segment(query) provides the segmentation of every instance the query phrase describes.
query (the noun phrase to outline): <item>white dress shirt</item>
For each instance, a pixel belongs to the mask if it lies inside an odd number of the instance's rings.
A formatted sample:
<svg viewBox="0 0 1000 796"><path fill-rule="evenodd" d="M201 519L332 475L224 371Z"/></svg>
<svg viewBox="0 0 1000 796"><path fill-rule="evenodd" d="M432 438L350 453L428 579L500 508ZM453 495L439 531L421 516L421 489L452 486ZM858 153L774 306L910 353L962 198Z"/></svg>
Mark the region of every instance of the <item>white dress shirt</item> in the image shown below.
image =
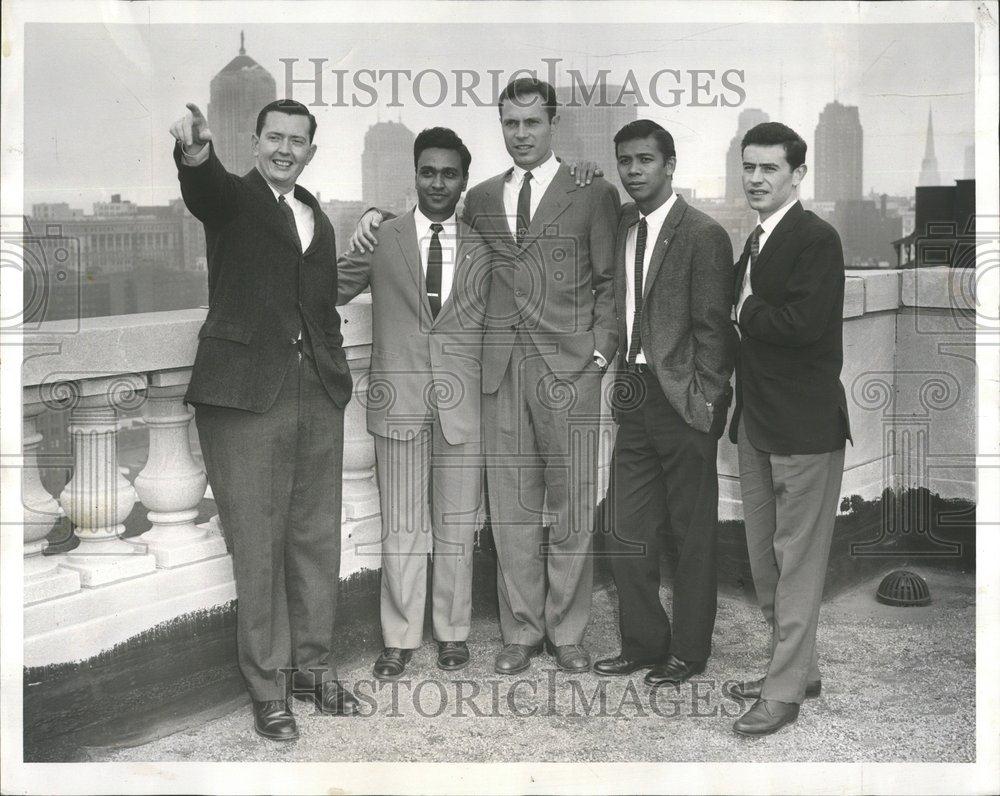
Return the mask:
<svg viewBox="0 0 1000 796"><path fill-rule="evenodd" d="M625 350L627 354L634 322L636 301L634 281L636 245L639 221L628 229L625 252L626 274L626 311L625 315L626 331ZM677 198L677 194L672 194L668 200L647 216L640 215L640 221L645 218L647 225L647 234L643 262L643 292L645 293L646 280L653 251L658 240L664 221ZM636 358L637 363L646 363L644 352L640 349Z"/></svg>
<svg viewBox="0 0 1000 796"><path fill-rule="evenodd" d="M559 168L559 162L550 150L548 158L542 163L532 169L530 213L533 219L545 192ZM506 217L511 234L516 240L517 216L517 203L526 170L515 164L505 183L503 198Z"/></svg>
<svg viewBox="0 0 1000 796"><path fill-rule="evenodd" d="M430 245L433 234L431 223L440 223L444 228L439 234L442 252L441 291L440 301L442 308L450 294L454 280L458 241L457 216L453 213L447 220L440 222L433 222L429 219L417 207L413 210L424 286L426 285L426 278Z"/></svg>
<svg viewBox="0 0 1000 796"><path fill-rule="evenodd" d="M791 207L799 200L794 195L789 201L765 220L761 221L758 213L758 224L762 229L758 244L758 257L771 233ZM747 297L752 294L751 285L751 265L749 257L736 310L736 318L738 322L742 307Z"/></svg>
<svg viewBox="0 0 1000 796"><path fill-rule="evenodd" d="M312 241L315 228L315 221L312 208L294 197L294 185L285 195L286 202L292 210L303 252L307 250ZM209 152L209 144L205 144L200 151L193 155L188 155L181 146L182 161L186 166L196 167L207 161ZM276 200L283 194L265 179Z"/></svg>

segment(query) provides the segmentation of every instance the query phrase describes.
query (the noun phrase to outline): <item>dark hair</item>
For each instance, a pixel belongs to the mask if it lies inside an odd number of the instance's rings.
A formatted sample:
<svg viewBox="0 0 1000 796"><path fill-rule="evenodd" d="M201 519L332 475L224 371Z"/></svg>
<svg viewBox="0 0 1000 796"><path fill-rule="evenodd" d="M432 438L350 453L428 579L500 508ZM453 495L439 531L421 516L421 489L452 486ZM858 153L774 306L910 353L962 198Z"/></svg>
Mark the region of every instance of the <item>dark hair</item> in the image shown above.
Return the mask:
<svg viewBox="0 0 1000 796"><path fill-rule="evenodd" d="M417 136L414 143L414 166L416 167L421 153L425 150L431 148L438 148L457 151L461 160L464 176L468 175L472 157L470 152L461 139L452 129L441 127L435 127L422 130Z"/></svg>
<svg viewBox="0 0 1000 796"><path fill-rule="evenodd" d="M786 159L792 170L796 169L804 163L807 150L807 143L793 130L780 122L765 122L752 127L744 136L741 142L741 152L749 145L768 146L779 145L783 147Z"/></svg>
<svg viewBox="0 0 1000 796"><path fill-rule="evenodd" d="M272 102L263 107L257 116L256 125L256 135L260 136L268 113L275 112L296 116L304 116L309 119L310 127L309 137L311 143L317 128L317 121L315 117L303 104L291 99L280 99Z"/></svg>
<svg viewBox="0 0 1000 796"><path fill-rule="evenodd" d="M627 124L618 131L613 140L617 151L617 145L624 142L651 137L656 141L658 147L665 159L676 157L676 153L673 138L667 130L655 122L647 119L638 119Z"/></svg>
<svg viewBox="0 0 1000 796"><path fill-rule="evenodd" d="M498 109L502 115L502 108L505 101L516 97L521 98L537 94L542 100L550 121L555 116L559 105L555 90L550 84L533 77L522 77L511 81L500 94L498 102Z"/></svg>

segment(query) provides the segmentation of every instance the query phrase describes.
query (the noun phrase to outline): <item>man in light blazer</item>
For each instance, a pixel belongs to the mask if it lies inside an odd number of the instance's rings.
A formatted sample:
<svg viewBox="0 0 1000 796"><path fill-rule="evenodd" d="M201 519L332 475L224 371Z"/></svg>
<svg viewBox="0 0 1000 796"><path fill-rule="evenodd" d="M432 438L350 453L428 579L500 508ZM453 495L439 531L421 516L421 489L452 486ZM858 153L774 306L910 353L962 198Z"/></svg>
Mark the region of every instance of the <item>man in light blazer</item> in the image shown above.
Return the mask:
<svg viewBox="0 0 1000 796"><path fill-rule="evenodd" d="M724 430L737 342L730 316L733 297L731 244L724 228L672 191L676 156L673 137L657 123L642 118L623 127L614 138L619 177L635 203L624 206L617 236L615 294L621 346L613 403L618 424L609 490L613 528L606 545L618 594L621 643L621 654L594 664L598 674L623 675L652 666L645 679L648 684L680 683L703 671L710 653L716 610L717 575L716 548L718 481L716 443ZM677 541L678 559L673 587L673 627L659 599L661 536L670 527Z"/></svg>
<svg viewBox="0 0 1000 796"><path fill-rule="evenodd" d="M486 239L494 253L483 355L483 409L490 518L498 556L498 597L503 645L493 666L498 674L513 675L525 670L546 641L559 669L572 672L589 671L592 662L581 641L590 616L593 576L592 555L601 378L619 343L613 296L614 242L619 203L617 191L602 178L590 179L591 167L570 167L559 162L551 148L559 120L555 89L546 82L522 77L507 85L498 101L501 129L513 167L473 188L467 195L462 218ZM351 246L377 244L371 232L383 216L377 209L362 217Z"/></svg>
<svg viewBox="0 0 1000 796"><path fill-rule="evenodd" d="M171 128L182 195L187 208L205 225L210 309L201 330L186 401L195 407L197 430L225 535L232 551L237 600L237 647L240 667L252 699L256 733L283 742L299 735L287 702L288 685L296 698L313 700L325 714L356 715L359 703L337 679L334 628L339 583L343 411L353 390L336 308L337 282L334 230L316 199L296 181L315 153L316 121L305 106L291 99L269 103L259 113L252 142L257 165L245 175L229 174L215 155L207 122L195 104Z"/></svg>
<svg viewBox="0 0 1000 796"><path fill-rule="evenodd" d="M845 391L841 382L843 306L845 276L841 242L835 229L799 204L797 190L806 172L806 144L792 129L773 121L753 127L742 139L743 184L749 205L758 212L759 222L737 265L734 288L737 299L735 313L741 338L737 367L737 400L729 435L738 445L741 491L750 562L759 603L771 630L771 656L765 677L733 685L729 692L737 698L755 700L749 711L735 722L734 730L741 735L767 735L796 720L802 700L820 694L821 682L816 651L816 632L843 471L845 447L850 431Z"/></svg>
<svg viewBox="0 0 1000 796"><path fill-rule="evenodd" d="M381 621L385 648L374 664L373 674L379 680L394 680L402 676L414 650L422 644L428 553L433 552L432 616L438 668L451 671L463 668L471 661L466 639L470 631L473 548L482 483L481 396L482 337L492 251L480 235L455 216L455 208L466 185L471 156L461 139L450 129L432 128L419 133L413 146L418 207L384 224L384 244L371 253L342 255L338 261L338 304L345 304L369 286L372 294L372 353L367 395L367 426L375 442L383 530L381 558Z"/></svg>

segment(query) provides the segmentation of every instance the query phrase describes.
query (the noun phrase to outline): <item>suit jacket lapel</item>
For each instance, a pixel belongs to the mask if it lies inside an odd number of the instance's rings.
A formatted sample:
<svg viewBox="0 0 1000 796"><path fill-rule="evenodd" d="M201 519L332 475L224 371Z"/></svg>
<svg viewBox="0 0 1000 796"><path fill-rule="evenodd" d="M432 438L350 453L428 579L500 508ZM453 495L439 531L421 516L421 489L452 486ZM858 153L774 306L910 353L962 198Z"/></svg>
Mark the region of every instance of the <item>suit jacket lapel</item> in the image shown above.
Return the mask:
<svg viewBox="0 0 1000 796"><path fill-rule="evenodd" d="M578 186L570 175L568 166L561 163L544 193L531 219L521 248L525 248L562 214L572 201L569 194L576 190Z"/></svg>
<svg viewBox="0 0 1000 796"><path fill-rule="evenodd" d="M306 248L304 254L311 253L314 249L323 244L329 233L326 225L321 222L321 215L324 212L317 201L309 191L296 184L295 191L295 198L309 206L313 213L314 222L314 226L312 239Z"/></svg>
<svg viewBox="0 0 1000 796"><path fill-rule="evenodd" d="M291 230L268 183L258 170L254 168L243 177L247 183L254 188L259 200L260 210L265 223L272 228L274 232L288 240L294 247L298 248Z"/></svg>
<svg viewBox="0 0 1000 796"><path fill-rule="evenodd" d="M482 232L487 240L502 241L511 248L516 248L516 244L507 223L506 212L503 193L506 182L512 172L512 168L507 171L492 178L487 182L482 216L474 220L476 228Z"/></svg>
<svg viewBox="0 0 1000 796"><path fill-rule="evenodd" d="M630 228L638 221L638 212L634 205L628 205L622 209L616 240L615 299L619 321L619 337L624 340L626 326L625 322L626 314L626 302L627 280L634 278L634 263L627 262L627 241Z"/></svg>
<svg viewBox="0 0 1000 796"><path fill-rule="evenodd" d="M401 218L400 223L396 229L396 242L407 268L417 288L418 302L422 304L427 313L427 317L430 318L430 306L424 281L420 262L419 243L417 239L415 222L413 212L408 212Z"/></svg>
<svg viewBox="0 0 1000 796"><path fill-rule="evenodd" d="M686 211L687 205L683 198L679 194L665 219L655 242L646 276L643 283L643 299L645 300L665 258L676 233L676 229Z"/></svg>
<svg viewBox="0 0 1000 796"><path fill-rule="evenodd" d="M752 267L752 271L755 272L764 267L781 244L783 240L796 225L804 212L801 202L796 201L788 210L768 237L765 243ZM750 278L753 279L753 272Z"/></svg>
<svg viewBox="0 0 1000 796"><path fill-rule="evenodd" d="M437 324L451 311L454 304L454 298L457 290L465 290L468 269L472 258L471 253L465 250L464 242L467 238L465 224L458 218L456 228L455 255L451 289L446 299L443 303L437 317L432 322L432 326Z"/></svg>

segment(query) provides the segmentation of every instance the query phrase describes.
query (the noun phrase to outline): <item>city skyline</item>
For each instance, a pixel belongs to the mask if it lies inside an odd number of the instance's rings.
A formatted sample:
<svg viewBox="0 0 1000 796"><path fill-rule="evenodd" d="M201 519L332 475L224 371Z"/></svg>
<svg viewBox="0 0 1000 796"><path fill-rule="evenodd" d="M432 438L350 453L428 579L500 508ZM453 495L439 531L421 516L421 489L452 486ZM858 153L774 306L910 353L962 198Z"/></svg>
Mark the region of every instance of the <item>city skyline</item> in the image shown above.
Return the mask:
<svg viewBox="0 0 1000 796"><path fill-rule="evenodd" d="M26 90L47 100L26 105L25 204L64 201L78 206L119 191L144 204L162 203L178 195L166 128L183 111L185 100L206 104L208 82L234 57L242 28L246 28L246 53L271 72L283 94L282 56L300 58L296 78L302 78L309 58L319 54L345 68L360 68L384 53L386 67L425 66L428 58L409 52L386 53L386 34L366 40L355 25L331 27L331 36L293 25L302 34L292 46L287 32L278 35L255 26L198 26L193 36L181 26L156 26L155 32L122 25L110 35L104 27L51 25L27 30ZM876 26L788 26L789 32L822 32L827 41L840 41L842 53L820 58L794 34L780 59L759 60L752 44L741 59L730 55L734 27L752 35L755 26L726 26L727 39L701 25L679 25L670 42L680 64L686 52L690 67L722 70L744 63L746 99L737 107L638 108L638 115L655 119L672 131L678 146L677 182L705 197L725 194L726 153L741 111L757 107L776 121L775 106L784 109L783 120L806 137L812 158L813 132L821 109L832 100L859 106L865 130L864 195L874 190L895 195L911 193L918 176L930 98L940 120L934 131L943 184L964 174L966 147L972 139L972 58L963 41L971 25L910 25L905 44ZM357 200L362 197L361 158L364 136L371 125L393 118L415 132L438 123L454 127L474 151L470 185L508 167L494 107L423 108L410 101L401 107L345 108L319 107L318 153L303 182L326 199ZM658 63L642 52L624 56L616 47L627 26L604 26L600 37L588 25L571 26L577 43L563 66L580 69L591 81L598 68L610 69L609 84L628 62L637 74L650 75ZM546 53L511 41L494 27L494 37L475 52L482 69L531 66L544 74ZM93 109L119 116L120 152L96 152L85 143ZM947 70L921 68L917 55L931 46L955 67ZM67 66L61 73L95 75L92 85L75 84L53 77L52 62ZM457 45L442 47L439 69L454 65ZM810 173L803 184L803 198L813 198L814 182ZM309 102L309 86L295 96ZM908 75L902 83L896 72L903 65ZM93 68L95 59L104 65L98 76ZM852 82L843 75L861 69Z"/></svg>

